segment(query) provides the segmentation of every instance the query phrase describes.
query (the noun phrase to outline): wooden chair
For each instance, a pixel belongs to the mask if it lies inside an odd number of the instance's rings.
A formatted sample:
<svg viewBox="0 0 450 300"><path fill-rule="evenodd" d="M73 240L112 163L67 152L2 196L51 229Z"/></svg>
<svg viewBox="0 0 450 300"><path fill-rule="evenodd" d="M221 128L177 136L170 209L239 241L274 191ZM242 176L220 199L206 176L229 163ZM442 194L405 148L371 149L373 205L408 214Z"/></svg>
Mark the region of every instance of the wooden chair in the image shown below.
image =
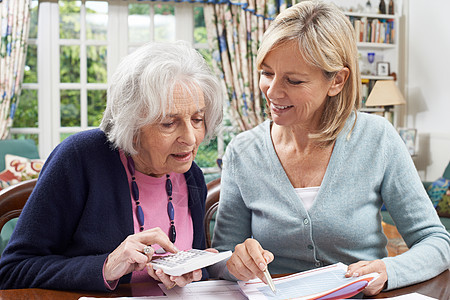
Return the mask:
<svg viewBox="0 0 450 300"><path fill-rule="evenodd" d="M211 248L212 232L214 227L215 219L215 214L217 210L219 202L220 192L220 181L221 181L220 177L212 181L207 184L207 198L205 204L205 215L204 222L205 232L206 238L207 248Z"/></svg>
<svg viewBox="0 0 450 300"><path fill-rule="evenodd" d="M4 189L0 191L0 231L8 221L19 216L36 183L37 179L33 179L24 181L17 184Z"/></svg>

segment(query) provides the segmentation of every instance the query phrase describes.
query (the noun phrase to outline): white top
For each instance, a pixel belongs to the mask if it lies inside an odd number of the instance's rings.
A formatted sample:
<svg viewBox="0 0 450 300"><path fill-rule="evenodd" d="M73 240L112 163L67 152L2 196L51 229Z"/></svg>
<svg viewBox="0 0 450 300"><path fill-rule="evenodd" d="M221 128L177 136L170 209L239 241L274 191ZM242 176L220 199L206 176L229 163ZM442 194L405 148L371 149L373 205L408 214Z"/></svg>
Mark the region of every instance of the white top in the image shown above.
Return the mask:
<svg viewBox="0 0 450 300"><path fill-rule="evenodd" d="M309 210L310 208L313 204L320 188L320 185L315 187L295 188L294 190L303 203L304 206L306 210Z"/></svg>

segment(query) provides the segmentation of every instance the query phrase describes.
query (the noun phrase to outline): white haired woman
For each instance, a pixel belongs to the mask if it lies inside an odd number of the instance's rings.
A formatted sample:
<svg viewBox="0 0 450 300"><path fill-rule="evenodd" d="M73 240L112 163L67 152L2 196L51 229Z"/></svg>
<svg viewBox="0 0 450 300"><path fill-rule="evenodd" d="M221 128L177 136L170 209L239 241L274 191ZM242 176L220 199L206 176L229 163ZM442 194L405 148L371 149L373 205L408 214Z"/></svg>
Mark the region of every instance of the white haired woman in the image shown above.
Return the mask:
<svg viewBox="0 0 450 300"><path fill-rule="evenodd" d="M380 277L364 290L364 294L373 295L384 289L393 289L426 280L449 268L450 239L424 189L407 149L392 125L381 117L358 112L360 97L360 80L354 31L347 17L333 5L315 1L303 1L282 12L266 31L257 56L257 64L261 72L260 87L266 98L271 119L251 130L238 135L227 147L222 173L221 196L212 245L219 251L236 249L226 265L217 271L223 278L246 280L257 277L265 281L263 271L269 262L269 270L274 273L294 273L339 262L350 265L346 276L356 276L374 272L380 273ZM387 240L382 230L380 209L384 203L410 249L406 254L395 257L387 257L386 245Z"/></svg>
<svg viewBox="0 0 450 300"><path fill-rule="evenodd" d="M205 239L203 225L204 207L207 191L202 171L193 161L201 142L212 137L221 121L223 100L219 83L200 54L191 47L182 42L167 43L149 43L134 51L121 62L109 85L107 105L100 128L79 133L69 137L56 147L45 163L35 188L23 210L11 239L0 260L0 288L34 288L96 290L114 290L119 283L159 280L169 288L176 284L183 286L208 275L202 269L180 276L168 276L159 270L155 272L151 265L152 254L160 248L170 252L194 248L205 249Z"/></svg>

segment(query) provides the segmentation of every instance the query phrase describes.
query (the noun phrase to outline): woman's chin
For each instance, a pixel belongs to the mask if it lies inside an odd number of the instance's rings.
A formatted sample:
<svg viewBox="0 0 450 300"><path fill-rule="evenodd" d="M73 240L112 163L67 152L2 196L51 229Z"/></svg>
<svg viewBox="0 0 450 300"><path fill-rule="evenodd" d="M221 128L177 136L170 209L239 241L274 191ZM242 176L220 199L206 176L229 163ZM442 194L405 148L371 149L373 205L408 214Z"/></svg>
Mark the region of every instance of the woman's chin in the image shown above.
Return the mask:
<svg viewBox="0 0 450 300"><path fill-rule="evenodd" d="M272 120L276 125L281 126L288 126L290 124L289 120L285 119L287 118L280 117L276 115L272 115Z"/></svg>
<svg viewBox="0 0 450 300"><path fill-rule="evenodd" d="M172 172L180 173L184 173L188 171L191 168L193 160L191 154L191 159L187 160L183 160L173 159L173 165L172 163L173 169L172 167Z"/></svg>

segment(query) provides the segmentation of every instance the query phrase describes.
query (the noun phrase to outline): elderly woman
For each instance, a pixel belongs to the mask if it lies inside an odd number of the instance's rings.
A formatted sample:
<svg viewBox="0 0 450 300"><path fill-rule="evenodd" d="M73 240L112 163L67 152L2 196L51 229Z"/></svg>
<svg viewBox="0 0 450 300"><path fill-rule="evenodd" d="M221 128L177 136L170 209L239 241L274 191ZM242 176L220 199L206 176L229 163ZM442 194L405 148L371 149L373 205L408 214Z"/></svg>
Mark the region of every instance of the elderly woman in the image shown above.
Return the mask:
<svg viewBox="0 0 450 300"><path fill-rule="evenodd" d="M407 149L392 125L382 117L357 112L360 99L360 80L354 31L346 16L333 5L317 2L303 1L281 13L266 31L257 56L257 64L261 71L260 87L266 98L271 119L253 129L238 135L227 147L222 173L221 196L212 246L220 251L235 250L227 265L217 265L216 271L224 278L246 280L257 277L265 281L263 271L269 262L269 270L274 273L293 273L340 262L350 265L346 276L356 276L374 272L380 273L379 278L365 289L364 293L371 295L379 293L383 289L393 289L426 280L449 268L450 252L450 237L440 221L424 189ZM410 250L396 257L387 257L387 240L382 231L380 209L384 202Z"/></svg>
<svg viewBox="0 0 450 300"><path fill-rule="evenodd" d="M218 82L199 53L182 42L146 44L129 55L120 64L110 83L108 102L100 128L75 134L57 146L47 160L33 192L24 208L11 239L0 260L0 288L33 288L101 290L112 290L120 283L153 280L161 281L169 288L176 284L182 286L202 278L201 269L175 278L159 271L154 272L151 264L152 254L160 248L170 252L194 248L205 249L205 239L203 227L204 203L207 193L203 174L194 161L200 142L213 136L222 116L222 93Z"/></svg>

